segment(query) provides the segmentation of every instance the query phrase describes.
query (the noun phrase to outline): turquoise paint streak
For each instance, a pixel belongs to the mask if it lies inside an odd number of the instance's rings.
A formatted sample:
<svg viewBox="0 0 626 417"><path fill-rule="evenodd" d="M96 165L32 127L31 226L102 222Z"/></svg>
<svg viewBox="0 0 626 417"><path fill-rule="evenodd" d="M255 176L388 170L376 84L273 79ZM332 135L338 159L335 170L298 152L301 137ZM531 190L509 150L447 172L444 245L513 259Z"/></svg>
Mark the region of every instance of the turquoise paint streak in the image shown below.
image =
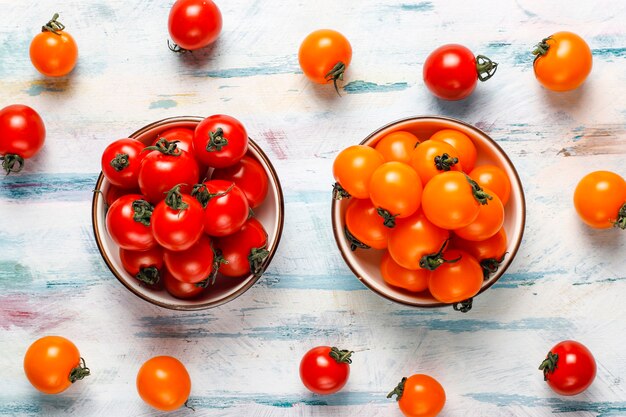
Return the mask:
<svg viewBox="0 0 626 417"><path fill-rule="evenodd" d="M364 81L360 80L356 80L349 83L344 86L343 89L346 93L351 94L378 93L401 91L409 88L408 83L404 82L400 82L384 84L378 84L371 82Z"/></svg>
<svg viewBox="0 0 626 417"><path fill-rule="evenodd" d="M405 11L422 12L431 11L434 9L434 5L431 2L425 1L421 2L412 4L401 4L395 7L400 9L401 10Z"/></svg>
<svg viewBox="0 0 626 417"><path fill-rule="evenodd" d="M150 104L149 109L167 109L176 107L178 103L174 100L170 99L161 99L163 100L158 100L151 103Z"/></svg>

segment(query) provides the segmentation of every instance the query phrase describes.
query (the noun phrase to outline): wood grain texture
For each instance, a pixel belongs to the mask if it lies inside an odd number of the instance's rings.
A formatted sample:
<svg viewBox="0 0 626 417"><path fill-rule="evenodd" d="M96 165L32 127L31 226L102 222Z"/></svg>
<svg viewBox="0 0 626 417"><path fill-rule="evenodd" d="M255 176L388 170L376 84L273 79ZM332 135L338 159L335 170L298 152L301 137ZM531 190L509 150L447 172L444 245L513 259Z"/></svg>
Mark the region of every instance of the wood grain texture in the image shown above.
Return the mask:
<svg viewBox="0 0 626 417"><path fill-rule="evenodd" d="M441 416L520 416L605 417L626 416L626 355L622 297L626 296L626 234L588 229L579 222L571 203L574 186L586 172L603 168L626 175L626 3L620 0L577 1L495 0L463 1L361 0L357 2L252 0L217 1L224 16L224 29L218 42L207 50L178 57L166 48L169 1L148 0L66 1L0 0L4 16L0 32L0 108L11 103L29 104L40 112L49 130L44 150L20 173L0 180L0 416L160 416L141 402L134 389L135 374L143 361L156 354L175 355L187 365L193 381L191 402L197 411L181 410L171 416L327 416L400 417L396 404L384 397L403 375L427 372L442 381L449 399ZM442 114L462 119L488 132L512 158L524 184L528 208L525 240L511 268L498 284L476 299L474 310L464 315L448 309L420 310L398 306L371 293L353 277L336 250L330 225L331 163L337 152L384 124L408 115ZM117 282L101 260L91 232L90 203L103 147L155 120L178 115L206 115L228 113L244 121L251 136L266 150L281 177L286 198L286 222L282 243L268 271L257 285L237 300L214 310L191 313L167 311L140 301ZM463 102L440 102L429 95L420 79L425 56L439 44L459 42L501 63L496 76ZM594 51L594 69L587 83L577 91L559 94L543 90L533 77L530 49L538 40L560 29L581 33ZM22 374L22 357L30 342L46 334L58 334L74 339L94 375L57 397L38 395ZM340 99L330 86L313 85L304 78L297 64L297 48L307 32L322 27L333 27L348 36L355 52ZM546 386L536 368L551 345L565 338L580 340L593 351L599 364L597 380L589 391L574 398L556 397ZM80 45L79 67L68 77L48 81L35 72L28 58L28 44L38 28L56 12ZM345 346L357 351L349 383L342 393L327 397L312 396L297 379L300 356L318 343Z"/></svg>

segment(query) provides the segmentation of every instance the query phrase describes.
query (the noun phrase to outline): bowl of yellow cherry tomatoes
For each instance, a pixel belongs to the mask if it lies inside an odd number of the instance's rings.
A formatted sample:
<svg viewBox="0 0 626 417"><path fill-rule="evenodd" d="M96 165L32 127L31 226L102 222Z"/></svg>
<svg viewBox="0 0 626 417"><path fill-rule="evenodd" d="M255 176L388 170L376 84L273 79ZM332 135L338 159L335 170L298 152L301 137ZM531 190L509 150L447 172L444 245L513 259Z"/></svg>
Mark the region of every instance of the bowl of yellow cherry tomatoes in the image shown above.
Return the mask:
<svg viewBox="0 0 626 417"><path fill-rule="evenodd" d="M332 217L335 239L344 260L359 280L376 293L398 303L418 307L439 307L451 305L458 311L470 311L474 297L492 286L504 273L511 263L521 243L525 222L525 200L521 182L513 164L501 147L480 129L461 121L445 117L429 116L402 119L376 130L360 143L341 150L333 163L333 173L336 181L333 192Z"/></svg>

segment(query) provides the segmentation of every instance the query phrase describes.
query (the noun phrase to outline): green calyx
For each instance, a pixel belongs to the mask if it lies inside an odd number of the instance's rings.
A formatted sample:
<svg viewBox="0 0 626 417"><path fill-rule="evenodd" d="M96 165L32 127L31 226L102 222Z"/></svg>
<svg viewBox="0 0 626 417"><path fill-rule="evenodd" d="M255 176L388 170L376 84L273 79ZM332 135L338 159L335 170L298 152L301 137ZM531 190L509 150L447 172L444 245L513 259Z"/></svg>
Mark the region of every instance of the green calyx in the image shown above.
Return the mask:
<svg viewBox="0 0 626 417"><path fill-rule="evenodd" d="M222 127L216 129L216 131L209 131L209 140L206 146L206 151L211 152L217 151L221 151L224 146L228 145L228 139L224 137L224 133Z"/></svg>
<svg viewBox="0 0 626 417"><path fill-rule="evenodd" d="M181 47L175 43L172 42L168 39L167 41L168 49L173 52L183 54L188 52L191 53L194 51L192 51Z"/></svg>
<svg viewBox="0 0 626 417"><path fill-rule="evenodd" d="M340 363L351 364L352 362L351 356L354 352L355 351L344 350L340 350L336 347L332 347L328 355L338 363Z"/></svg>
<svg viewBox="0 0 626 417"><path fill-rule="evenodd" d="M0 160L2 161L2 167L5 171L7 176L12 172L16 173L21 171L24 165L24 159L20 156L16 154L7 154L3 156L0 156Z"/></svg>
<svg viewBox="0 0 626 417"><path fill-rule="evenodd" d="M344 234L346 238L350 244L350 249L354 252L357 248L364 249L370 249L370 247L359 240L349 231L347 227L344 227Z"/></svg>
<svg viewBox="0 0 626 417"><path fill-rule="evenodd" d="M489 278L491 274L496 273L500 265L504 260L508 252L507 251L500 259L494 258L489 258L481 260L480 264L483 270L483 275L485 280Z"/></svg>
<svg viewBox="0 0 626 417"><path fill-rule="evenodd" d="M86 365L84 360L81 356L78 366L72 369L68 377L72 384L79 380L81 380L90 375L90 369Z"/></svg>
<svg viewBox="0 0 626 417"><path fill-rule="evenodd" d="M381 208L377 208L377 214L383 218L383 225L386 227L390 228L394 228L396 225L396 220L395 220L398 215L398 214L394 215L389 212L388 210Z"/></svg>
<svg viewBox="0 0 626 417"><path fill-rule="evenodd" d="M192 188L191 196L196 198L205 209L210 200L217 197L221 197L229 193L233 189L235 185L234 183L226 190L222 192L212 193L209 192L207 186L203 183L194 185L193 190Z"/></svg>
<svg viewBox="0 0 626 417"><path fill-rule="evenodd" d="M148 285L156 285L160 280L160 273L158 269L153 266L142 268L135 276L136 279Z"/></svg>
<svg viewBox="0 0 626 417"><path fill-rule="evenodd" d="M481 82L489 80L496 72L498 65L496 62L494 62L489 58L483 55L476 55L476 67L478 78Z"/></svg>
<svg viewBox="0 0 626 417"><path fill-rule="evenodd" d="M387 398L392 398L395 394L396 396L396 401L399 401L402 397L404 390L405 384L408 378L407 377L403 377L399 384L387 395Z"/></svg>
<svg viewBox="0 0 626 417"><path fill-rule="evenodd" d="M59 32L64 31L65 27L62 23L57 20L60 14L56 13L55 12L52 19L45 24L42 28L42 32L44 32L48 31L60 36L62 34Z"/></svg>
<svg viewBox="0 0 626 417"><path fill-rule="evenodd" d="M437 253L425 255L421 258L419 264L420 268L426 269L432 271L436 269L440 266L445 263L455 263L461 259L461 255L457 259L447 260L443 258L443 252L446 247L448 243L449 239L446 239Z"/></svg>
<svg viewBox="0 0 626 417"><path fill-rule="evenodd" d="M541 363L538 369L543 371L544 377L544 381L548 381L548 375L554 372L557 367L559 357L558 354L553 353L549 351L545 360Z"/></svg>
<svg viewBox="0 0 626 417"><path fill-rule="evenodd" d="M263 274L264 270L264 264L270 252L266 248L265 244L262 248L252 248L252 249L248 257L249 264L250 266L250 270L255 277L259 277Z"/></svg>
<svg viewBox="0 0 626 417"><path fill-rule="evenodd" d="M180 187L185 184L178 184L168 191L165 200L166 205L172 209L179 211L187 209L190 206L185 202L184 202L182 193L180 191Z"/></svg>
<svg viewBox="0 0 626 417"><path fill-rule="evenodd" d="M613 221L614 226L619 228L623 230L626 230L626 203L624 203L621 207L618 213L617 219L614 223Z"/></svg>
<svg viewBox="0 0 626 417"><path fill-rule="evenodd" d="M536 60L540 57L546 55L550 47L548 43L549 40L551 40L551 37L548 37L543 39L540 43L536 44L534 50L533 48L532 54L535 55L535 60Z"/></svg>
<svg viewBox="0 0 626 417"><path fill-rule="evenodd" d="M441 155L437 155L434 159L435 167L440 171L450 171L451 168L459 162L458 158L454 157L450 157L446 152Z"/></svg>
<svg viewBox="0 0 626 417"><path fill-rule="evenodd" d="M124 153L118 153L110 162L110 166L114 168L116 170L115 171L119 172L128 167L130 163L129 162L129 155Z"/></svg>
<svg viewBox="0 0 626 417"><path fill-rule="evenodd" d="M181 156L182 152L177 146L178 141L169 141L165 138L159 138L155 145L147 147L143 150L156 150L166 155L177 156Z"/></svg>
<svg viewBox="0 0 626 417"><path fill-rule="evenodd" d="M465 175L466 178L470 185L471 185L474 198L482 205L488 204L488 200L492 200L494 198L485 192L480 186L477 182L472 179L467 175Z"/></svg>
<svg viewBox="0 0 626 417"><path fill-rule="evenodd" d="M336 200L346 199L351 198L351 196L337 181L333 186L333 199Z"/></svg>
<svg viewBox="0 0 626 417"><path fill-rule="evenodd" d="M453 304L453 310L456 311L460 311L461 313L465 313L469 312L472 308L473 304L473 298L470 298Z"/></svg>
<svg viewBox="0 0 626 417"><path fill-rule="evenodd" d="M336 91L339 96L341 96L337 84L337 80L343 80L345 71L346 70L346 66L343 62L339 61L335 65L325 76L327 82L332 80Z"/></svg>
<svg viewBox="0 0 626 417"><path fill-rule="evenodd" d="M133 216L133 220L142 224L145 226L150 226L150 221L151 217L154 207L148 202L144 200L136 200L132 202Z"/></svg>
<svg viewBox="0 0 626 417"><path fill-rule="evenodd" d="M222 251L219 249L214 249L211 242L211 247L213 251L214 255L213 261L212 270L210 274L206 279L195 284L196 287L206 288L210 285L214 285L216 280L217 274L221 265L230 263L222 256Z"/></svg>

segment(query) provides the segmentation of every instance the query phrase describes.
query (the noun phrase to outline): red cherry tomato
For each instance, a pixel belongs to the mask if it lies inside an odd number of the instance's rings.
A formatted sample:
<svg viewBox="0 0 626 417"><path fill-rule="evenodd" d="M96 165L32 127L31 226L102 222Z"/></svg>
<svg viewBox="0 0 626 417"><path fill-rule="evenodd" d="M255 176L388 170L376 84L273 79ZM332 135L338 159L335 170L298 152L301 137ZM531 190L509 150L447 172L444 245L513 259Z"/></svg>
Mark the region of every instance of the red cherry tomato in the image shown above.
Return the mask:
<svg viewBox="0 0 626 417"><path fill-rule="evenodd" d="M160 246L156 246L144 251L132 251L120 248L119 253L123 268L131 275L147 285L154 285L160 282L164 263L163 259L164 255L163 250Z"/></svg>
<svg viewBox="0 0 626 417"><path fill-rule="evenodd" d="M103 174L111 184L124 189L138 189L138 183L139 170L143 157L149 152L143 152L145 147L140 141L130 138L125 138L114 141L106 147L102 155L101 162L101 166Z"/></svg>
<svg viewBox="0 0 626 417"><path fill-rule="evenodd" d="M197 297L202 294L205 289L204 287L191 283L181 281L175 278L165 267L163 271L162 278L166 291L173 296L180 299L192 299Z"/></svg>
<svg viewBox="0 0 626 417"><path fill-rule="evenodd" d="M325 346L318 346L308 351L303 357L300 364L300 377L305 387L316 394L325 395L336 393L345 385L349 377L352 352L347 350L340 350L335 347Z"/></svg>
<svg viewBox="0 0 626 417"><path fill-rule="evenodd" d="M216 4L210 0L177 0L172 7L169 15L168 26L169 32L175 44L171 49L177 52L181 51L180 47L185 50L194 50L202 48L214 42L218 37L222 28L222 16L220 11Z"/></svg>
<svg viewBox="0 0 626 417"><path fill-rule="evenodd" d="M585 346L578 342L569 340L558 343L552 348L545 359L538 368L544 372L544 379L548 384L552 390L561 395L576 395L586 390L592 383L596 375L596 363L592 354Z"/></svg>
<svg viewBox="0 0 626 417"><path fill-rule="evenodd" d="M476 56L467 48L461 45L449 44L440 47L433 51L427 58L424 64L423 71L424 82L433 95L441 99L450 100L458 100L468 97L476 87L477 80L486 81L494 75L498 64L483 55Z"/></svg>
<svg viewBox="0 0 626 417"><path fill-rule="evenodd" d="M60 16L56 13L47 24L42 27L42 32L38 34L32 39L29 52L31 61L33 65L41 74L51 77L59 77L69 74L75 66L78 58L78 50L76 42L70 34L64 31L65 26L56 19Z"/></svg>
<svg viewBox="0 0 626 417"><path fill-rule="evenodd" d="M221 251L221 255L228 262L220 266L219 271L222 275L230 277L240 277L250 274L259 275L263 273L265 260L269 254L267 247L267 233L259 221L254 218L250 218L237 233L218 239L215 246Z"/></svg>
<svg viewBox="0 0 626 417"><path fill-rule="evenodd" d="M166 250L164 256L164 261L168 271L178 280L182 282L194 284L211 277L214 263L214 253L210 239L206 235L202 235L198 241L192 246L186 250L182 251L172 251Z"/></svg>
<svg viewBox="0 0 626 417"><path fill-rule="evenodd" d="M28 106L22 105L10 105L0 110L0 160L2 160L2 166L6 173L19 172L23 168L24 160L32 157L43 147L46 132L43 121L37 112Z"/></svg>
<svg viewBox="0 0 626 417"><path fill-rule="evenodd" d="M106 215L106 227L109 234L113 241L120 247L124 249L138 251L148 250L157 244L150 227L153 208L144 198L141 194L129 194L121 197L112 204L109 208Z"/></svg>
<svg viewBox="0 0 626 417"><path fill-rule="evenodd" d="M246 153L248 148L248 136L245 128L241 122L231 116L223 115L213 115L206 118L198 124L195 130L193 144L195 154L199 161L208 166L215 168L222 168L234 165L240 161Z"/></svg>
<svg viewBox="0 0 626 417"><path fill-rule="evenodd" d="M204 207L204 230L207 235L219 237L229 235L239 231L250 215L250 211L247 198L243 192L233 182L221 180L210 180L194 187L192 194Z"/></svg>
<svg viewBox="0 0 626 417"><path fill-rule="evenodd" d="M469 299L478 293L482 287L483 281L483 271L478 261L468 253L455 249L451 249L443 253L443 258L444 262L431 273L429 281L429 289L433 297L439 301L445 303L456 303Z"/></svg>
<svg viewBox="0 0 626 417"><path fill-rule="evenodd" d="M188 249L198 241L203 231L202 225L204 213L201 205L196 199L189 195L180 193L180 186L175 186L168 194L165 200L160 202L154 209L151 222L152 232L156 241L167 250L174 251L183 251Z"/></svg>
<svg viewBox="0 0 626 417"><path fill-rule="evenodd" d="M176 145L162 138L149 154L144 156L140 167L138 179L140 189L147 200L154 204L163 200L168 192L174 187L180 184L182 193L189 194L193 185L197 183L199 179L199 166L193 156L186 152L178 149Z"/></svg>
<svg viewBox="0 0 626 417"><path fill-rule="evenodd" d="M390 229L383 224L376 208L369 199L360 199L352 198L348 205L345 216L345 219L347 231L346 235L351 242L353 250L364 245L376 249L383 249L387 247L387 241Z"/></svg>
<svg viewBox="0 0 626 417"><path fill-rule="evenodd" d="M409 270L396 263L387 251L383 256L380 267L382 277L385 282L392 286L405 289L412 292L420 292L426 290L428 286L430 271L426 269Z"/></svg>
<svg viewBox="0 0 626 417"><path fill-rule="evenodd" d="M227 168L215 169L212 174L211 178L217 180L233 181L244 193L248 199L249 205L253 209L258 207L262 204L266 197L268 192L268 176L262 165L253 157L249 155L245 155L238 163Z"/></svg>

